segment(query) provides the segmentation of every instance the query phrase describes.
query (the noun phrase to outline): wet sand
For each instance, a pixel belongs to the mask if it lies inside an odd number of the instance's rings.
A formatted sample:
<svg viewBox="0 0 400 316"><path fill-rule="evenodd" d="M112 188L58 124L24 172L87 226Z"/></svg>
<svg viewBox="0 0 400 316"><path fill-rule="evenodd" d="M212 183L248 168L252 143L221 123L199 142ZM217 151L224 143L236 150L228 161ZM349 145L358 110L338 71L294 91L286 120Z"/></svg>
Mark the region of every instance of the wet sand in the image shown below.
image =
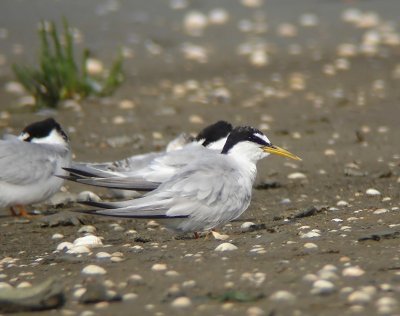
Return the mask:
<svg viewBox="0 0 400 316"><path fill-rule="evenodd" d="M133 1L128 3L87 1L73 5L66 1L35 1L22 20L16 19L27 5L27 1L2 1L0 14L1 28L8 29L8 35L0 40L0 54L6 59L0 66L0 127L16 133L26 124L48 113L34 113L29 106L19 106L21 95L8 92L6 86L13 78L10 69L11 62L33 62L37 43L33 29L40 18L59 18L63 13L83 36L83 44L108 66L115 55L117 47L123 45L128 56L125 63L126 81L113 97L79 101L73 109L64 106L52 114L69 132L76 161L106 161L161 148L180 131L195 132L217 119L225 119L236 125L250 125L261 128L274 143L302 157L301 164L272 156L259 163L257 184L273 180L280 184L279 188L255 189L251 205L240 219L220 229L238 249L230 252L216 252L215 248L224 241L209 239L178 238L158 226L148 225L147 221L117 220L86 217L87 224L94 225L106 246L80 256L54 252L59 243L80 237L79 226L40 227L40 218L22 222L10 217L5 209L1 214L0 281L16 286L24 280L34 284L56 275L64 286L67 302L56 314L69 315L90 315L91 310L96 315L170 315L174 313L204 315L400 315L399 211L400 161L399 139L400 53L398 15L400 4L396 1L267 1L259 7L249 7L238 1L206 1L192 2L182 9L173 9L170 2ZM98 279L120 294L134 293L138 296L132 300L96 305L79 304L73 292L90 282L80 271L89 264L99 265L108 272ZM206 15L215 8L223 8L230 18L222 24L205 25L201 36L192 36L182 21L193 9ZM106 197L109 192L66 182L67 191L75 194L88 189ZM96 252L122 252L122 262L96 259ZM64 207L39 206L43 213L81 208L78 204ZM188 297L191 303L189 307L173 307L176 297ZM247 221L255 222L258 230L243 233L240 226ZM226 292L245 294L244 301L228 301ZM317 211L306 217L292 218L313 205ZM166 270L155 271L151 268L157 263L166 264ZM122 100L130 100L133 108L123 109ZM65 235L61 240L51 240L55 232ZM373 196L367 194L368 189L376 189L381 194ZM132 274L139 274L143 281L132 281ZM343 43L351 44L347 49L337 49ZM192 48L184 55L183 43ZM258 50L258 57L245 53ZM19 259L12 264L6 257Z"/></svg>

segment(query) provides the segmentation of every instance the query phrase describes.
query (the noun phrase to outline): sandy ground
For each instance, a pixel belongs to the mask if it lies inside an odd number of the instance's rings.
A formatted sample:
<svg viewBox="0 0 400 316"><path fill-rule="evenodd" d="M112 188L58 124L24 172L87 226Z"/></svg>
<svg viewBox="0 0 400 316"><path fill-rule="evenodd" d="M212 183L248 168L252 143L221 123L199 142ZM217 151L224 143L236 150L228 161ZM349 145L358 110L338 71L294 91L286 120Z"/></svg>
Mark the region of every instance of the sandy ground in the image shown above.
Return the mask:
<svg viewBox="0 0 400 316"><path fill-rule="evenodd" d="M23 221L9 217L5 209L0 220L0 281L16 286L25 280L34 285L54 275L62 282L67 299L65 305L57 311L42 312L43 315L170 315L176 313L190 315L400 315L399 195L400 177L399 120L400 46L398 17L399 1L241 1L130 1L84 1L80 2L38 0L33 4L27 1L2 1L0 13L0 115L0 125L8 132L18 132L25 124L51 114L67 128L76 159L80 161L106 161L161 148L180 131L194 132L219 119L229 120L235 125L250 125L261 128L275 144L287 148L303 158L301 164L273 156L259 163L257 183L276 181L279 188L255 189L251 205L240 220L220 229L238 249L230 252L215 252L220 240L180 238L145 221L123 221L85 217L83 221L96 227L106 247L95 249L88 255L66 255L61 252L53 253L61 241L72 241L81 236L78 226L41 227L41 218ZM20 106L22 94L10 93L7 85L13 78L10 68L12 62L34 62L37 42L34 27L40 19L58 19L63 15L80 30L84 43L107 67L121 44L128 56L125 65L127 80L114 96L100 100L79 101L75 107L62 107L55 112L34 113L30 106ZM89 264L99 265L108 272L98 280L121 295L134 292L133 299L105 304L79 304L74 292L92 281L80 271ZM219 24L206 24L197 37L182 22L191 10L195 10L207 15L214 8L223 8L229 19ZM107 197L107 191L66 183L66 189L73 194L88 189ZM97 252L122 253L121 262L95 258ZM259 225L255 231L243 233L240 227L247 220ZM187 297L191 303L186 307L175 307L176 297ZM317 211L306 217L293 218L297 214L314 206ZM62 213L64 209L40 206L43 211ZM166 270L154 271L154 264L166 264ZM134 107L126 110L120 104L129 100ZM379 195L371 196L366 193L369 188L379 191ZM52 240L54 233L64 234L61 240ZM185 54L184 47L198 45ZM244 53L250 50L259 52L254 56ZM67 207L78 210L78 204Z"/></svg>

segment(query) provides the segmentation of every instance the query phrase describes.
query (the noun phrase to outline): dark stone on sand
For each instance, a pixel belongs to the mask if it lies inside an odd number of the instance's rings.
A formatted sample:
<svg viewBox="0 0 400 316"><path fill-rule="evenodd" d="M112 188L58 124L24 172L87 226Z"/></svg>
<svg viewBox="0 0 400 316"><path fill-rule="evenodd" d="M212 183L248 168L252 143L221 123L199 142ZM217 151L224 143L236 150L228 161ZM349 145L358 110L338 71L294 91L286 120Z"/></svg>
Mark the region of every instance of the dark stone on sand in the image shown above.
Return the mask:
<svg viewBox="0 0 400 316"><path fill-rule="evenodd" d="M58 281L52 278L51 278L38 285L26 288L20 288L4 289L0 291L0 312L8 313L19 312L39 311L57 308L62 306L65 302L65 298L62 284Z"/></svg>
<svg viewBox="0 0 400 316"><path fill-rule="evenodd" d="M47 227L68 226L79 226L89 224L91 223L90 217L79 213L66 211L62 211L51 215L46 216L40 219L40 226L43 227Z"/></svg>
<svg viewBox="0 0 400 316"><path fill-rule="evenodd" d="M282 184L280 182L272 180L265 180L255 185L254 188L258 190L263 190L272 189L281 188L282 186Z"/></svg>
<svg viewBox="0 0 400 316"><path fill-rule="evenodd" d="M358 239L359 242L371 240L378 241L385 239L393 239L400 238L400 231L392 230L385 230L377 232L376 232L363 236Z"/></svg>
<svg viewBox="0 0 400 316"><path fill-rule="evenodd" d="M120 301L122 300L122 296L117 293L112 293L109 291L107 289L104 285L96 281L97 282L91 282L87 284L86 288L86 292L80 297L79 302L83 304L90 304L107 301L106 302Z"/></svg>
<svg viewBox="0 0 400 316"><path fill-rule="evenodd" d="M386 178L390 178L393 174L394 173L390 170L386 170L379 172L374 175L375 178L379 179Z"/></svg>
<svg viewBox="0 0 400 316"><path fill-rule="evenodd" d="M302 210L299 212L289 217L291 219L295 219L302 218L306 217L313 216L324 211L328 211L326 207L321 207L311 206L304 210Z"/></svg>

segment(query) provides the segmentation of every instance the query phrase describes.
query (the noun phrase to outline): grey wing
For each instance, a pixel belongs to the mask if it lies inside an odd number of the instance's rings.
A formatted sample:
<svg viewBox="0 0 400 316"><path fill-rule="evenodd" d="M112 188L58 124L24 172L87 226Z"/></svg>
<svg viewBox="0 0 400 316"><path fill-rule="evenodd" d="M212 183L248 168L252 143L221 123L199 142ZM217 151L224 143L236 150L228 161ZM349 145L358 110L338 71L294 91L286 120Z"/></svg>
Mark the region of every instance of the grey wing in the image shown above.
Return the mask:
<svg viewBox="0 0 400 316"><path fill-rule="evenodd" d="M69 167L64 169L70 173L70 174L81 177L111 177L124 176L121 174L116 172L100 169L99 169L91 164L81 163L74 163Z"/></svg>
<svg viewBox="0 0 400 316"><path fill-rule="evenodd" d="M146 214L163 218L170 217L186 217L195 216L203 220L215 219L215 215L214 210L221 208L219 206L230 207L230 203L237 203L235 197L237 192L236 187L226 186L227 181L237 182L232 173L230 168L225 166L221 173L219 166L211 165L208 163L200 165L194 164L189 168L186 168L169 180L160 185L160 187L141 198L129 201L113 203L108 203L93 205L112 209L97 211L98 214L111 216L132 218L135 217L144 217Z"/></svg>
<svg viewBox="0 0 400 316"><path fill-rule="evenodd" d="M149 165L151 161L160 156L164 155L164 152L151 152L144 154L136 155L123 159L111 162L97 163L86 163L82 162L74 164L74 167L82 169L87 168L87 171L100 173L101 171L114 173L122 172L120 173L131 172L143 168Z"/></svg>
<svg viewBox="0 0 400 316"><path fill-rule="evenodd" d="M154 159L147 167L137 171L137 172L130 173L127 175L132 176L141 177L149 181L160 182L165 182L179 172L194 161L196 161L199 157L204 158L218 153L209 150L197 143L192 143L179 150L175 150L167 153Z"/></svg>
<svg viewBox="0 0 400 316"><path fill-rule="evenodd" d="M0 180L11 184L20 185L25 185L32 184L55 175L58 165L58 154L49 149L48 147L21 141L0 141Z"/></svg>
<svg viewBox="0 0 400 316"><path fill-rule="evenodd" d="M80 183L94 186L105 187L109 189L133 190L140 191L150 191L156 189L160 184L160 182L148 181L144 179L136 177L121 177L99 178L80 178L78 177L74 178L72 177L67 179Z"/></svg>

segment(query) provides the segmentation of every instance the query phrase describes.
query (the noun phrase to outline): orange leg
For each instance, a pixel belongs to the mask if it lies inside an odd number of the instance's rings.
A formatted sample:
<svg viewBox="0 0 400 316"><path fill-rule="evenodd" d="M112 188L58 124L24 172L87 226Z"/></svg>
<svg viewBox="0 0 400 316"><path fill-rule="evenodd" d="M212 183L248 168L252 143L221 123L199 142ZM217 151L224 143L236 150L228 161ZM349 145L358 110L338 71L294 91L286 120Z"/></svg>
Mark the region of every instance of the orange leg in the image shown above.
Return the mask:
<svg viewBox="0 0 400 316"><path fill-rule="evenodd" d="M20 205L15 205L10 208L13 217L14 216L29 218L31 217L28 213L24 206Z"/></svg>

